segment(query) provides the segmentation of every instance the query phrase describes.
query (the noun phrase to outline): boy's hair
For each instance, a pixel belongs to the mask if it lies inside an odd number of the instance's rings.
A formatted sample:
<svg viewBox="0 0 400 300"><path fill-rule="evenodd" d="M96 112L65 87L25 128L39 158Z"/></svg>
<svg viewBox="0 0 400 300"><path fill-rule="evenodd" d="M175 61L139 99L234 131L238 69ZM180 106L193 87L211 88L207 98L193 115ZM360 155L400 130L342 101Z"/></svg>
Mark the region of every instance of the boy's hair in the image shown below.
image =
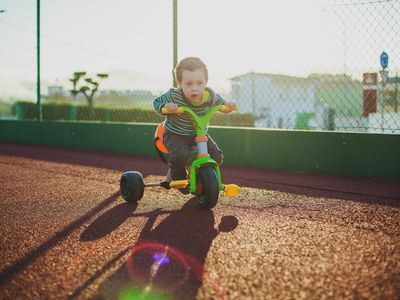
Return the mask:
<svg viewBox="0 0 400 300"><path fill-rule="evenodd" d="M182 78L182 74L184 70L194 71L194 70L198 69L202 69L204 72L207 82L208 80L208 71L207 67L203 61L200 58L196 57L188 57L183 59L182 59L175 68L174 73L175 75L175 79L180 82L181 82Z"/></svg>

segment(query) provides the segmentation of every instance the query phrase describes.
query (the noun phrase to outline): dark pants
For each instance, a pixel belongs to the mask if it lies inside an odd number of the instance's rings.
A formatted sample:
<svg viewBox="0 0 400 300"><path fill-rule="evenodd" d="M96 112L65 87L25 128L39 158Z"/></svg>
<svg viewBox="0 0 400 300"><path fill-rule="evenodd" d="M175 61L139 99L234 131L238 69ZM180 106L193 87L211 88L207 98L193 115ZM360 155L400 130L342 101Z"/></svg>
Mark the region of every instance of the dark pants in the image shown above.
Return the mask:
<svg viewBox="0 0 400 300"><path fill-rule="evenodd" d="M164 143L167 148L169 152L169 165L170 167L172 180L177 180L186 179L186 166L191 154L190 155L190 150L191 146L196 145L193 137L189 136L185 136L179 135L169 131L166 131L164 139ZM210 156L213 159L221 166L223 159L223 153L209 135L208 137L208 141L207 145Z"/></svg>

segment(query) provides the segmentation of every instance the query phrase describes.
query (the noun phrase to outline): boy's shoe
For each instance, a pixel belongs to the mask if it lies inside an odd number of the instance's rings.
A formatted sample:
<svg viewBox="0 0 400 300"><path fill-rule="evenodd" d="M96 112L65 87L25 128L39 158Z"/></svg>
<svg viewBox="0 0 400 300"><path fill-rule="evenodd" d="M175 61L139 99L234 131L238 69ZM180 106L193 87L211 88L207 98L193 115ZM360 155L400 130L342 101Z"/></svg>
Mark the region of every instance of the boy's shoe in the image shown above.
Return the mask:
<svg viewBox="0 0 400 300"><path fill-rule="evenodd" d="M186 195L190 193L190 188L188 184L185 188L178 189L179 192Z"/></svg>
<svg viewBox="0 0 400 300"><path fill-rule="evenodd" d="M170 184L172 181L171 174L169 173L171 173L170 169L168 169L165 179L160 184L160 186L166 189L170 189Z"/></svg>
<svg viewBox="0 0 400 300"><path fill-rule="evenodd" d="M166 181L164 181L160 183L160 186L166 189L170 189L170 182Z"/></svg>

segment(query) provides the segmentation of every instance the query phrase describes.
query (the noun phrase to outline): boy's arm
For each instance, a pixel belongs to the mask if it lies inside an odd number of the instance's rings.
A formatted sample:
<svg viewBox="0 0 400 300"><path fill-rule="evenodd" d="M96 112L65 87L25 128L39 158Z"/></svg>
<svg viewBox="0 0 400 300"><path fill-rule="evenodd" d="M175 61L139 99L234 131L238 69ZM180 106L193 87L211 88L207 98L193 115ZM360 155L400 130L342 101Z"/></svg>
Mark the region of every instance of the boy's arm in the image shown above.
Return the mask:
<svg viewBox="0 0 400 300"><path fill-rule="evenodd" d="M213 89L207 87L207 90L210 92L211 96L211 104L212 106L216 106L221 104L225 104L226 100L220 95L216 93Z"/></svg>
<svg viewBox="0 0 400 300"><path fill-rule="evenodd" d="M221 95L217 94L215 94L215 105L222 105L226 103L226 101Z"/></svg>
<svg viewBox="0 0 400 300"><path fill-rule="evenodd" d="M156 112L161 115L161 109L168 103L172 103L173 101L171 97L171 92L169 91L157 97L153 100L153 107Z"/></svg>
<svg viewBox="0 0 400 300"><path fill-rule="evenodd" d="M215 92L214 100L214 104L212 105L225 105L232 109L237 106L235 102L231 102L227 101L220 95L216 93Z"/></svg>

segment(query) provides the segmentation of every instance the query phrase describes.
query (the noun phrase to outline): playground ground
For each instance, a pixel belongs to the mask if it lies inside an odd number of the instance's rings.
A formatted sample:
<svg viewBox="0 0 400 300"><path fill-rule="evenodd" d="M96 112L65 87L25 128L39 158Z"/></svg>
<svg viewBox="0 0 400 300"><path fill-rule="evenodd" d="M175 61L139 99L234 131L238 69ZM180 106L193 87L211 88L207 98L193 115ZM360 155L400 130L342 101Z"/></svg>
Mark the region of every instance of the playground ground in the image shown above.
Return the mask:
<svg viewBox="0 0 400 300"><path fill-rule="evenodd" d="M144 196L138 204L125 203L119 193L119 179L122 172L128 170L140 171L146 181L162 180L167 167L157 159L74 150L0 143L0 299L132 299L140 297L147 299L159 298L168 299L400 299L400 183L361 178L353 178L319 174L315 175L222 166L223 182L235 183L243 187L238 198L222 198L212 211L201 210L191 196L154 187L146 189Z"/></svg>

